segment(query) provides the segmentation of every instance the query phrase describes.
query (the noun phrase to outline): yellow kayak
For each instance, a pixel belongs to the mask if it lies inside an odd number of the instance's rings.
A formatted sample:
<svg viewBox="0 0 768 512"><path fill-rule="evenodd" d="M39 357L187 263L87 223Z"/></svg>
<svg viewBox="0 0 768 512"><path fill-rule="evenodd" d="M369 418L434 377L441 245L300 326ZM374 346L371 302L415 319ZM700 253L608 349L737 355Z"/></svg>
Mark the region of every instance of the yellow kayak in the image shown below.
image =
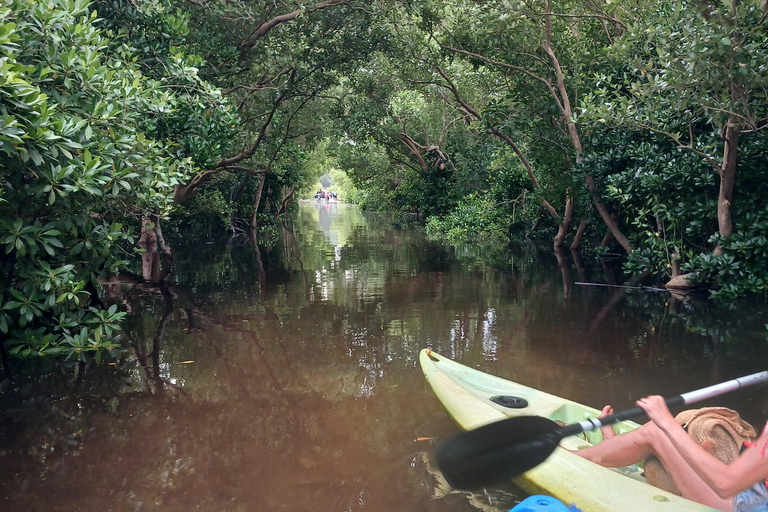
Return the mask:
<svg viewBox="0 0 768 512"><path fill-rule="evenodd" d="M530 494L548 494L566 503L573 503L584 512L717 512L716 510L669 493L647 483L637 466L614 469L606 468L575 455L571 451L584 448L602 440L600 431L590 431L577 436L565 438L545 462L514 479L514 483ZM599 416L599 410L467 367L425 349L420 353L420 363L427 381L450 416L462 429L469 430L513 416L540 416L567 424L575 423ZM621 433L637 428L638 424L626 420L613 426L616 432Z"/></svg>

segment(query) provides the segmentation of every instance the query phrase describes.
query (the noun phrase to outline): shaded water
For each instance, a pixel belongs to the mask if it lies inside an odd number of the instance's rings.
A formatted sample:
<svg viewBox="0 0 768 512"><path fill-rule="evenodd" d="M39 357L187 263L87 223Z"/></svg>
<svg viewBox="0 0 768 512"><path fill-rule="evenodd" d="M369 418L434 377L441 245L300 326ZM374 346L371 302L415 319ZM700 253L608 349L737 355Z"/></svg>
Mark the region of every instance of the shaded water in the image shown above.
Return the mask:
<svg viewBox="0 0 768 512"><path fill-rule="evenodd" d="M27 383L4 395L0 447L0 510L233 511L280 510L356 511L506 511L526 495L509 485L471 495L448 490L431 463L436 442L455 431L423 379L417 360L419 349L426 346L471 366L597 407L608 402L621 409L648 393L674 394L766 368L768 345L764 304L745 304L717 310L708 301L674 301L669 294L573 284L581 281L614 282L610 267L586 269L569 254L556 258L545 253L487 255L477 248L453 249L426 241L418 228L391 228L384 218L362 215L354 206L303 204L296 219L283 231L280 244L268 248L199 240L181 240L177 245L174 284L162 287L129 280L108 287L110 299L131 311L122 339L128 349L119 363L88 370L77 382L72 372L53 375L44 382ZM765 421L768 390L764 387L719 398L717 404L736 408L753 423Z"/></svg>

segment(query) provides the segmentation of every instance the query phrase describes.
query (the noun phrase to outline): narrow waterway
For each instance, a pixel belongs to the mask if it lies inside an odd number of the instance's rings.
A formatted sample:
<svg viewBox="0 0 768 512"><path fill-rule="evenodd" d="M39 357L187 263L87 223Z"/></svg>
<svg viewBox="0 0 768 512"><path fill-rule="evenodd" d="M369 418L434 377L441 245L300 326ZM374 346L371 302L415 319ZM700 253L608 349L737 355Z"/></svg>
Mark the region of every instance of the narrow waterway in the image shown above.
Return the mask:
<svg viewBox="0 0 768 512"><path fill-rule="evenodd" d="M262 511L506 511L526 496L509 484L474 494L451 491L431 463L436 443L456 430L422 378L417 352L424 346L482 370L597 407L609 403L620 410L646 394L676 394L768 367L768 317L764 303L714 307L711 301L679 300L664 292L578 284L582 282L621 283L615 267L580 261L570 253L554 256L548 250L490 254L476 247L454 248L426 240L418 226L393 227L385 217L366 215L350 205L303 203L296 217L284 227L276 244L255 246L246 240L179 240L175 246L176 264L171 285L160 286L133 279L114 280L107 288L108 299L130 312L121 340L126 348L117 363L89 369L77 379L72 371L56 371L46 380L19 385L3 396L0 430L0 509L4 511ZM730 394L713 402L736 409L759 428L765 422L768 387Z"/></svg>

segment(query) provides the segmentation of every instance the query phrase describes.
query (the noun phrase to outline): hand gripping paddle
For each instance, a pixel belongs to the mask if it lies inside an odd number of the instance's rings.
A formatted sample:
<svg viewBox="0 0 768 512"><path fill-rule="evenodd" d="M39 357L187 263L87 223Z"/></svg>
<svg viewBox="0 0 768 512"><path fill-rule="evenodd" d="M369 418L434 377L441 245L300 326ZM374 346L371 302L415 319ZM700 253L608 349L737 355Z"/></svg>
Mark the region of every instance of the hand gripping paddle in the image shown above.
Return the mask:
<svg viewBox="0 0 768 512"><path fill-rule="evenodd" d="M557 447L563 438L644 415L644 411L640 407L636 407L602 418L590 419L562 427L553 421L540 416L523 416L513 417L486 425L470 431L458 433L445 441L438 449L437 462L447 481L453 488L470 490L510 479L531 469L545 461ZM665 399L668 407L690 404L768 380L768 370Z"/></svg>

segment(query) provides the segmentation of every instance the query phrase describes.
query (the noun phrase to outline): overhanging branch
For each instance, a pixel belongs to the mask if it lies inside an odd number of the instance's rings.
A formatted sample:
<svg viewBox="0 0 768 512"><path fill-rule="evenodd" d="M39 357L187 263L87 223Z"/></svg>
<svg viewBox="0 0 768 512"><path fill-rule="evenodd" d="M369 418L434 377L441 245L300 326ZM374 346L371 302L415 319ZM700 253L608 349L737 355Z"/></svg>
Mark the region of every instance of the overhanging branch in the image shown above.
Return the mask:
<svg viewBox="0 0 768 512"><path fill-rule="evenodd" d="M264 37L267 33L280 24L291 21L295 19L304 12L310 13L311 12L348 3L348 0L326 0L326 1L292 11L275 17L263 23L258 27L238 45L238 51L243 52L247 51L254 47L260 38Z"/></svg>

